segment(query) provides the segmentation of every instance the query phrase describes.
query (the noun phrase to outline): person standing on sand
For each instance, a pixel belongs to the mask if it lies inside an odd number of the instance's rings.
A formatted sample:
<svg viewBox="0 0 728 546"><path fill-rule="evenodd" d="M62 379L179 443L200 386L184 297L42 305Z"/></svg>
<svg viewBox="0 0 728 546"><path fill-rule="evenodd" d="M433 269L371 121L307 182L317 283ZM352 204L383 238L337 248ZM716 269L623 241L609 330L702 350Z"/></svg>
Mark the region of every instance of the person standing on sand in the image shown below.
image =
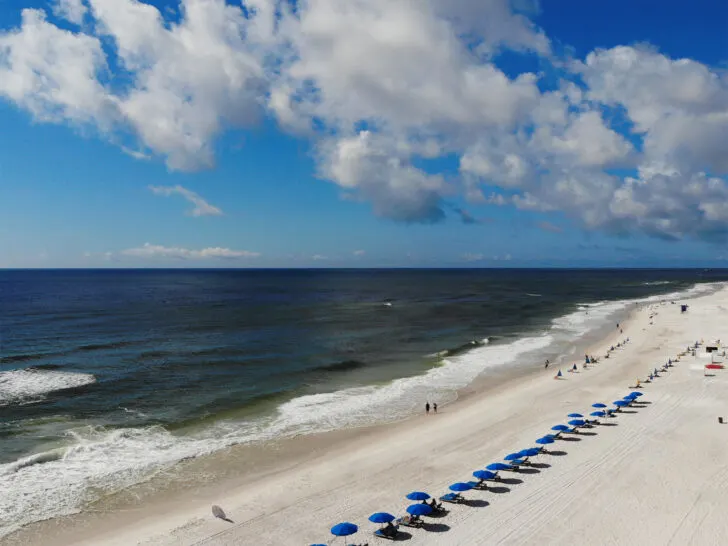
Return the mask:
<svg viewBox="0 0 728 546"><path fill-rule="evenodd" d="M433 410L436 415L437 413L438 407L437 403L433 403Z"/></svg>
<svg viewBox="0 0 728 546"><path fill-rule="evenodd" d="M430 409L430 405L428 401L425 406L426 414L429 414Z"/></svg>
<svg viewBox="0 0 728 546"><path fill-rule="evenodd" d="M550 363L548 359L545 362L545 369L548 369Z"/></svg>

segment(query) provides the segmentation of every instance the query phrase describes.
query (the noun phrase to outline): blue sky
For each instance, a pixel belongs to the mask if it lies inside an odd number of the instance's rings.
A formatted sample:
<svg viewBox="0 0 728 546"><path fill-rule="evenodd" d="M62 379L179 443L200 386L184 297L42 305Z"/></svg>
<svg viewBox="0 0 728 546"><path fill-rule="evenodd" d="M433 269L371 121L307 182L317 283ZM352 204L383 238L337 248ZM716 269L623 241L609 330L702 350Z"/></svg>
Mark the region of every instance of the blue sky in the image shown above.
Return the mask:
<svg viewBox="0 0 728 546"><path fill-rule="evenodd" d="M353 43L355 31L334 37L366 57L369 66L345 80L338 63L358 63L314 49L317 41L300 38L312 28L300 13L326 8L305 4L289 20L301 27L287 36L247 37L220 53L255 74L245 94L204 64L227 67L228 58L206 57L199 66L171 41L129 33L113 13L104 12L105 1L29 2L11 0L0 3L0 80L0 109L0 267L341 267L660 266L720 266L727 255L723 239L728 217L723 211L725 171L709 141L686 151L682 143L659 137L670 128L681 134L707 134L702 122L721 135L728 131L713 121L728 110L728 86L723 72L728 54L728 3L705 0L682 2L545 0L513 3L505 16L496 8L504 2L417 3L423 25L405 29L395 41ZM463 11L493 4L477 28L468 29L480 45L458 46L442 69L433 61L432 74L407 73L385 93L363 79L362 73L379 83L389 81L376 60L386 46L408 51L410 36L419 49L437 45L444 36L429 22L449 23L456 38ZM447 106L418 103L408 113L408 88L416 97L437 95L449 69L480 75L487 66L510 77L505 93L484 88ZM81 50L43 47L40 31L55 45L51 26L67 35L97 38L109 69L85 88L53 71L60 65L73 71ZM656 97L657 112L636 92L664 88L673 76L684 80L697 75L688 97ZM287 96L293 106L288 110L273 102L273 91L294 88L301 80L318 90L309 96L302 85ZM33 28L20 15L26 7L47 11L47 25ZM552 90L574 118L552 123L560 106L544 110ZM140 114L135 103L119 107L139 89L154 107ZM488 114L474 124L455 111L460 103ZM198 216L181 191L195 193L211 207ZM518 39L495 37L495 25L516 25ZM190 94L179 110L165 113L160 105L174 103L175 94ZM215 0L188 0L187 22L195 22L194 3L221 4ZM175 135L159 128L178 124L186 139L175 145ZM685 126L668 126L678 108L685 108ZM32 75L46 72L56 81L47 88ZM628 82L608 90L615 70ZM179 2L153 2L163 15ZM637 51L628 72L618 59ZM584 96L566 99L568 81ZM135 24L136 34L166 31ZM516 84L516 77L531 70L535 79ZM424 152L426 139L437 143L437 152ZM576 114L596 112L580 126ZM383 12L384 19L397 22L399 14ZM261 62L256 71L242 55ZM689 199L679 192L694 183ZM687 69L677 62L685 57L693 62ZM204 125L213 117L219 122L212 130ZM207 37L189 32L196 44ZM385 30L373 28L370 34L379 38ZM513 175L513 162L526 166ZM609 118L607 108L624 113ZM294 50L296 62L282 52ZM331 26L347 28L345 19ZM413 39L426 36L425 46Z"/></svg>

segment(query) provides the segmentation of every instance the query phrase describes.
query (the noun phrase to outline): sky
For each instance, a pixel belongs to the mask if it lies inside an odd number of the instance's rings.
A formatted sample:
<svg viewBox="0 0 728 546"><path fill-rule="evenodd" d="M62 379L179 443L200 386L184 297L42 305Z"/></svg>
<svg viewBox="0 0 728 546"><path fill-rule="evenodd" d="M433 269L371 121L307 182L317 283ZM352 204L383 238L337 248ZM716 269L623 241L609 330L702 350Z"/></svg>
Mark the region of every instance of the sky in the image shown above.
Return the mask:
<svg viewBox="0 0 728 546"><path fill-rule="evenodd" d="M228 0L0 0L0 268L83 267L715 267L728 266L728 1L616 0Z"/></svg>

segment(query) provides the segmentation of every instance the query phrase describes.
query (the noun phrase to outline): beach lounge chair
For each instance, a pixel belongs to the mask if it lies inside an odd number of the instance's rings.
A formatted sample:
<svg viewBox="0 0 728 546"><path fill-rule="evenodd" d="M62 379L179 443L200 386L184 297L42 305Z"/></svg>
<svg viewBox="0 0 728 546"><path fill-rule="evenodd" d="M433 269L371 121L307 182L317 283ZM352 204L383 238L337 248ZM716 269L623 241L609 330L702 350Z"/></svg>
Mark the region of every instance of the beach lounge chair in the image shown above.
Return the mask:
<svg viewBox="0 0 728 546"><path fill-rule="evenodd" d="M396 539L399 533L398 526L388 525L375 531L374 530L374 535L380 538L384 538L392 540Z"/></svg>
<svg viewBox="0 0 728 546"><path fill-rule="evenodd" d="M463 501L464 499L462 496L456 493L449 493L440 497L439 499L444 502L453 503L459 503Z"/></svg>
<svg viewBox="0 0 728 546"><path fill-rule="evenodd" d="M423 520L418 516L413 516L407 515L396 520L397 526L401 525L409 527L419 527L423 524Z"/></svg>
<svg viewBox="0 0 728 546"><path fill-rule="evenodd" d="M431 507L433 511L433 513L437 512L441 512L445 510L444 509L442 503L437 503L434 498L428 503L427 501L423 501L423 504L425 504Z"/></svg>

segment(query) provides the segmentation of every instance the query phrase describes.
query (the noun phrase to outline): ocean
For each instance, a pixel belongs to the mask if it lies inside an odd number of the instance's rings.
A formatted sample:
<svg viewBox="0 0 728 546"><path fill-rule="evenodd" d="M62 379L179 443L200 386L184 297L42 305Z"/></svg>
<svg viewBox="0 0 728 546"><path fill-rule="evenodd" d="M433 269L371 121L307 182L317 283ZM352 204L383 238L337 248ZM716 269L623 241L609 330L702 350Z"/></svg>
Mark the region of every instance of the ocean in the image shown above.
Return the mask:
<svg viewBox="0 0 728 546"><path fill-rule="evenodd" d="M142 481L180 461L232 446L402 419L422 410L426 400L444 405L475 380L485 380L500 373L528 373L548 358L558 366L582 360L576 349L612 330L635 304L707 293L728 279L726 270L64 270L0 271L0 537L28 523L84 510L89 504Z"/></svg>

